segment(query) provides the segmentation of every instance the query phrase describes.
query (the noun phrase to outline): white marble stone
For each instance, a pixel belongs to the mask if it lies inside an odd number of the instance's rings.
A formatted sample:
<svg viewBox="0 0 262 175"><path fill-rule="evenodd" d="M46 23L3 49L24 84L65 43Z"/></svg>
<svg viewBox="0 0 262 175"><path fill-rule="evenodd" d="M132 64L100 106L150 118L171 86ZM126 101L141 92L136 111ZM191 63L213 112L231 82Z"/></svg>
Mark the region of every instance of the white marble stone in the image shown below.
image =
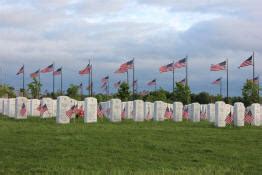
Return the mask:
<svg viewBox="0 0 262 175"><path fill-rule="evenodd" d="M15 104L15 98L9 98L8 101L8 116L12 118L16 117L15 116L15 106L16 102Z"/></svg>
<svg viewBox="0 0 262 175"><path fill-rule="evenodd" d="M104 113L106 118L109 119L111 118L110 113L111 115L111 101L107 101L106 104L105 112Z"/></svg>
<svg viewBox="0 0 262 175"><path fill-rule="evenodd" d="M154 114L154 103L148 102L144 102L144 119L147 120L151 120L153 118Z"/></svg>
<svg viewBox="0 0 262 175"><path fill-rule="evenodd" d="M41 105L42 107L46 105L47 109L47 112L46 110L43 114L42 113L40 117L43 118L49 118L53 117L53 99L49 98L42 98L41 101Z"/></svg>
<svg viewBox="0 0 262 175"><path fill-rule="evenodd" d="M260 126L260 121L261 123L260 118L260 105L261 104L255 103L251 105L251 111L253 118L253 122L251 124L255 126Z"/></svg>
<svg viewBox="0 0 262 175"><path fill-rule="evenodd" d="M209 122L214 123L215 121L215 104L211 104L213 103L207 105L207 117Z"/></svg>
<svg viewBox="0 0 262 175"><path fill-rule="evenodd" d="M239 102L238 102L234 104L233 119L234 125L239 127L244 126L245 109L245 107L243 103Z"/></svg>
<svg viewBox="0 0 262 175"><path fill-rule="evenodd" d="M27 119L27 112L28 114L27 107L27 98L23 97L17 97L15 101L15 118L18 119Z"/></svg>
<svg viewBox="0 0 262 175"><path fill-rule="evenodd" d="M139 122L144 121L144 102L141 100L135 100L133 106L134 104L134 115L133 120Z"/></svg>
<svg viewBox="0 0 262 175"><path fill-rule="evenodd" d="M31 99L28 99L27 102L27 109L28 113L27 111L28 116L30 116L31 107L30 103L31 105Z"/></svg>
<svg viewBox="0 0 262 175"><path fill-rule="evenodd" d="M228 112L226 108L226 104L222 101L219 101L215 103L215 126L220 127L225 127L226 125L225 118L226 120L227 112Z"/></svg>
<svg viewBox="0 0 262 175"><path fill-rule="evenodd" d="M31 99L30 103L30 107L29 116L33 116L36 117L40 116L40 111L38 109L40 104L40 100L36 99Z"/></svg>
<svg viewBox="0 0 262 175"><path fill-rule="evenodd" d="M127 119L132 119L133 117L133 101L128 101L127 103L126 116Z"/></svg>
<svg viewBox="0 0 262 175"><path fill-rule="evenodd" d="M66 112L70 110L71 110L72 105L71 105L70 101L71 99L67 96L59 96L57 99L57 108L56 123L62 124L66 124L70 123L70 117L66 115Z"/></svg>
<svg viewBox="0 0 262 175"><path fill-rule="evenodd" d="M192 116L191 120L194 122L200 122L200 104L198 103L192 103L191 106L191 110Z"/></svg>
<svg viewBox="0 0 262 175"><path fill-rule="evenodd" d="M121 102L121 116L124 120L126 118L126 114L127 102Z"/></svg>
<svg viewBox="0 0 262 175"><path fill-rule="evenodd" d="M154 115L153 119L156 121L164 121L165 117L164 119L164 116L166 108L166 105L161 101L155 101L154 104Z"/></svg>
<svg viewBox="0 0 262 175"><path fill-rule="evenodd" d="M8 107L8 100L6 97L3 101L3 115L7 116L8 114L8 110L9 112Z"/></svg>
<svg viewBox="0 0 262 175"><path fill-rule="evenodd" d="M174 114L173 120L176 122L181 122L183 119L183 104L180 102L174 102L173 105L173 110L174 108L173 112L174 110L173 116Z"/></svg>
<svg viewBox="0 0 262 175"><path fill-rule="evenodd" d="M57 114L57 100L53 100L53 106L52 115L54 118Z"/></svg>
<svg viewBox="0 0 262 175"><path fill-rule="evenodd" d="M0 113L3 114L3 100L4 102L3 98L0 98Z"/></svg>
<svg viewBox="0 0 262 175"><path fill-rule="evenodd" d="M120 122L121 120L121 100L119 99L112 99L111 102L110 117L110 121L113 122Z"/></svg>
<svg viewBox="0 0 262 175"><path fill-rule="evenodd" d="M92 97L87 97L89 98L85 98L85 108L84 106L85 110L84 121L86 123L93 123L97 122L97 99Z"/></svg>

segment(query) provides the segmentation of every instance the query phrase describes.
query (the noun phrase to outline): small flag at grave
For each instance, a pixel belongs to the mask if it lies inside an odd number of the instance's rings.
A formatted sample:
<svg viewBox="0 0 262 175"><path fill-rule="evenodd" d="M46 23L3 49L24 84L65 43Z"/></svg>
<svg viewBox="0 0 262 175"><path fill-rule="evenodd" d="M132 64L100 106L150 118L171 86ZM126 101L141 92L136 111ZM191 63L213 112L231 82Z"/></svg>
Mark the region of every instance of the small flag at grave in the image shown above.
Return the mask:
<svg viewBox="0 0 262 175"><path fill-rule="evenodd" d="M42 106L40 111L40 115L43 115L47 110L48 112L48 108L46 104Z"/></svg>
<svg viewBox="0 0 262 175"><path fill-rule="evenodd" d="M126 112L125 106L121 113L121 119L124 119L125 117L125 110Z"/></svg>
<svg viewBox="0 0 262 175"><path fill-rule="evenodd" d="M253 122L254 118L252 115L252 113L249 109L248 112L245 113L244 120L245 123L250 124Z"/></svg>
<svg viewBox="0 0 262 175"><path fill-rule="evenodd" d="M183 110L183 119L188 120L189 118L189 116L188 107L184 107Z"/></svg>
<svg viewBox="0 0 262 175"><path fill-rule="evenodd" d="M23 103L21 109L20 110L20 114L21 116L25 116L26 112L27 112L26 108L25 103Z"/></svg>
<svg viewBox="0 0 262 175"><path fill-rule="evenodd" d="M233 121L233 114L232 116L231 111L227 116L225 120L225 121L227 125L231 125Z"/></svg>
<svg viewBox="0 0 262 175"><path fill-rule="evenodd" d="M67 111L66 112L66 116L69 118L71 118L75 111L75 105L74 105Z"/></svg>
<svg viewBox="0 0 262 175"><path fill-rule="evenodd" d="M99 104L97 110L97 114L99 118L103 118L104 114L103 109L101 104Z"/></svg>

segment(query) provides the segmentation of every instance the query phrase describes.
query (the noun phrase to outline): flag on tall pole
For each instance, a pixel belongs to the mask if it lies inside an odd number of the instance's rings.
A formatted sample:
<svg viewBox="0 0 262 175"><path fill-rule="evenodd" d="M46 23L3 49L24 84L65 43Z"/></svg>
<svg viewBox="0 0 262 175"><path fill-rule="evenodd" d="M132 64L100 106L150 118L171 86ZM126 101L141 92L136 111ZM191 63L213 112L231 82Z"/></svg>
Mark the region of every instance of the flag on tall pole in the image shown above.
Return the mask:
<svg viewBox="0 0 262 175"><path fill-rule="evenodd" d="M186 78L183 79L178 82L179 83L183 85L187 84L186 83Z"/></svg>
<svg viewBox="0 0 262 175"><path fill-rule="evenodd" d="M133 69L134 67L134 59L133 59L129 61L127 61L127 62L120 65L120 68L125 69Z"/></svg>
<svg viewBox="0 0 262 175"><path fill-rule="evenodd" d="M226 70L227 65L227 61L223 61L223 62L216 64L212 64L210 68L210 71L217 71Z"/></svg>
<svg viewBox="0 0 262 175"><path fill-rule="evenodd" d="M53 71L54 69L54 64L52 64L50 65L45 68L41 70L41 73L48 73Z"/></svg>
<svg viewBox="0 0 262 175"><path fill-rule="evenodd" d="M40 69L30 74L31 78L34 78L39 77L40 73Z"/></svg>
<svg viewBox="0 0 262 175"><path fill-rule="evenodd" d="M23 74L24 72L24 64L18 71L16 74L17 75Z"/></svg>
<svg viewBox="0 0 262 175"><path fill-rule="evenodd" d="M53 76L59 76L60 74L61 78L60 81L61 79L60 83L61 95L63 93L63 89L62 88L63 84L62 73L62 67L59 68L53 72Z"/></svg>
<svg viewBox="0 0 262 175"><path fill-rule="evenodd" d="M164 73L167 72L172 71L176 68L174 68L174 63L171 63L160 67L159 69L160 73Z"/></svg>
<svg viewBox="0 0 262 175"><path fill-rule="evenodd" d="M222 96L222 77L219 78L212 82L213 85L219 85L220 87L220 96Z"/></svg>
<svg viewBox="0 0 262 175"><path fill-rule="evenodd" d="M91 66L89 63L85 68L79 71L80 76L81 75L90 74L91 70Z"/></svg>
<svg viewBox="0 0 262 175"><path fill-rule="evenodd" d="M114 87L117 88L119 88L121 84L121 81L117 81L119 82L114 83Z"/></svg>
<svg viewBox="0 0 262 175"><path fill-rule="evenodd" d="M156 84L156 79L154 79L150 81L146 84L149 86L155 86Z"/></svg>
<svg viewBox="0 0 262 175"><path fill-rule="evenodd" d="M22 79L23 95L24 96L25 87L24 74L24 64L18 71L16 75L18 75L23 74Z"/></svg>
<svg viewBox="0 0 262 175"><path fill-rule="evenodd" d="M251 56L240 64L239 68L250 66L254 65L253 64L253 55L251 55Z"/></svg>
<svg viewBox="0 0 262 175"><path fill-rule="evenodd" d="M174 68L178 68L177 69L181 68L186 67L187 62L187 58L184 58L178 61L174 64Z"/></svg>

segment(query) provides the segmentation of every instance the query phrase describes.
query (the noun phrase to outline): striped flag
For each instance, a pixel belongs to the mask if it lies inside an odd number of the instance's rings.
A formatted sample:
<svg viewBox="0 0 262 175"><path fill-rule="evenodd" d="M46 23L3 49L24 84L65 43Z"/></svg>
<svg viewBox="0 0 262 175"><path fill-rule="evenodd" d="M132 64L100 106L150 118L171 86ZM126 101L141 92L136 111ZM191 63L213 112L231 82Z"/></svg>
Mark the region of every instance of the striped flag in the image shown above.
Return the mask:
<svg viewBox="0 0 262 175"><path fill-rule="evenodd" d="M42 107L42 104L40 103L36 110L40 112Z"/></svg>
<svg viewBox="0 0 262 175"><path fill-rule="evenodd" d="M109 76L107 76L101 79L101 83L107 83L109 79Z"/></svg>
<svg viewBox="0 0 262 175"><path fill-rule="evenodd" d="M101 104L99 104L97 108L97 114L99 118L103 118L104 114L103 109Z"/></svg>
<svg viewBox="0 0 262 175"><path fill-rule="evenodd" d="M218 64L212 64L210 68L210 71L218 71L225 70L227 65L227 63L228 62L224 61Z"/></svg>
<svg viewBox="0 0 262 175"><path fill-rule="evenodd" d="M125 73L129 70L127 69L129 68L121 67L114 72L115 73L120 74Z"/></svg>
<svg viewBox="0 0 262 175"><path fill-rule="evenodd" d="M164 117L167 119L171 119L171 113L169 107L167 107L165 111Z"/></svg>
<svg viewBox="0 0 262 175"><path fill-rule="evenodd" d="M233 122L233 114L232 116L231 111L227 116L225 120L225 121L227 125L231 125Z"/></svg>
<svg viewBox="0 0 262 175"><path fill-rule="evenodd" d="M154 79L152 80L146 84L149 86L155 86L156 84L156 79Z"/></svg>
<svg viewBox="0 0 262 175"><path fill-rule="evenodd" d="M24 65L23 65L16 74L17 75L24 73Z"/></svg>
<svg viewBox="0 0 262 175"><path fill-rule="evenodd" d="M79 71L79 74L82 75L89 74L91 72L92 68L92 67L89 63L85 68Z"/></svg>
<svg viewBox="0 0 262 175"><path fill-rule="evenodd" d="M84 115L84 109L82 104L79 109L78 107L77 115L78 113L79 117L82 117L83 119Z"/></svg>
<svg viewBox="0 0 262 175"><path fill-rule="evenodd" d="M63 74L62 73L62 67L59 68L55 71L54 71L53 75L56 76Z"/></svg>
<svg viewBox="0 0 262 175"><path fill-rule="evenodd" d="M187 64L187 58L185 58L180 60L174 64L174 68L181 68L186 66Z"/></svg>
<svg viewBox="0 0 262 175"><path fill-rule="evenodd" d="M253 56L251 55L250 57L240 64L239 68L249 66L253 64Z"/></svg>
<svg viewBox="0 0 262 175"><path fill-rule="evenodd" d="M46 104L42 106L40 110L40 115L43 115L47 110L48 112L48 108Z"/></svg>
<svg viewBox="0 0 262 175"><path fill-rule="evenodd" d="M39 77L40 73L40 69L35 72L30 74L31 78L34 78Z"/></svg>
<svg viewBox="0 0 262 175"><path fill-rule="evenodd" d="M121 66L120 64L120 68L125 69L133 69L134 67L134 59L133 59L129 61L125 63L124 62Z"/></svg>
<svg viewBox="0 0 262 175"><path fill-rule="evenodd" d="M189 118L189 116L188 107L184 107L183 110L183 119L188 120Z"/></svg>
<svg viewBox="0 0 262 175"><path fill-rule="evenodd" d="M151 118L150 112L150 108L148 106L148 111L146 116L146 120L150 120Z"/></svg>
<svg viewBox="0 0 262 175"><path fill-rule="evenodd" d="M104 82L101 87L101 89L106 89L107 85L107 82Z"/></svg>
<svg viewBox="0 0 262 175"><path fill-rule="evenodd" d="M186 79L185 78L180 81L178 83L185 85L186 83Z"/></svg>
<svg viewBox="0 0 262 175"><path fill-rule="evenodd" d="M163 66L162 65L159 69L160 73L168 72L169 71L173 71L174 69L174 63L170 63L170 64Z"/></svg>
<svg viewBox="0 0 262 175"><path fill-rule="evenodd" d="M259 84L259 76L255 77L253 80L251 79L246 80L249 81L256 83L254 84Z"/></svg>
<svg viewBox="0 0 262 175"><path fill-rule="evenodd" d="M200 119L202 120L206 120L207 118L206 112L201 110L200 113Z"/></svg>
<svg viewBox="0 0 262 175"><path fill-rule="evenodd" d="M121 84L121 81L119 81L115 83L114 86L115 88L119 88Z"/></svg>
<svg viewBox="0 0 262 175"><path fill-rule="evenodd" d="M252 115L252 113L249 109L249 111L245 113L244 120L245 123L250 124L253 122L254 118Z"/></svg>
<svg viewBox="0 0 262 175"><path fill-rule="evenodd" d="M66 116L71 119L72 116L75 112L75 107L77 106L73 105L67 112L66 110Z"/></svg>
<svg viewBox="0 0 262 175"><path fill-rule="evenodd" d="M45 68L41 70L41 73L46 73L54 71L54 64L52 64L50 65Z"/></svg>
<svg viewBox="0 0 262 175"><path fill-rule="evenodd" d="M125 117L125 110L126 112L125 106L124 108L121 112L121 119L124 119Z"/></svg>
<svg viewBox="0 0 262 175"><path fill-rule="evenodd" d="M219 78L212 82L212 84L220 84L222 79L222 77Z"/></svg>
<svg viewBox="0 0 262 175"><path fill-rule="evenodd" d="M23 103L21 108L20 111L20 115L24 117L27 111L26 108L25 103Z"/></svg>

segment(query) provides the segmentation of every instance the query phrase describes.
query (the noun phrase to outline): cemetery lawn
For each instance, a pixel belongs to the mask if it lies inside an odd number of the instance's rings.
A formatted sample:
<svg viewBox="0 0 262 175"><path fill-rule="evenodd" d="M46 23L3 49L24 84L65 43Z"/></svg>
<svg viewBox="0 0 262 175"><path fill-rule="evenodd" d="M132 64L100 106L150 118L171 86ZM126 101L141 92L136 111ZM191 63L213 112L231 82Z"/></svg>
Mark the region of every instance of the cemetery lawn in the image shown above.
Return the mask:
<svg viewBox="0 0 262 175"><path fill-rule="evenodd" d="M252 127L248 126L243 128L215 128L208 122L193 123L185 121L180 123L175 123L171 121L159 122L148 121L140 123L136 123L132 121L126 121L114 124L104 120L94 124L84 124L82 119L72 120L70 125L57 125L54 118L50 119L30 118L26 120L16 120L0 116L0 174L114 174L220 174L262 174L262 127Z"/></svg>

